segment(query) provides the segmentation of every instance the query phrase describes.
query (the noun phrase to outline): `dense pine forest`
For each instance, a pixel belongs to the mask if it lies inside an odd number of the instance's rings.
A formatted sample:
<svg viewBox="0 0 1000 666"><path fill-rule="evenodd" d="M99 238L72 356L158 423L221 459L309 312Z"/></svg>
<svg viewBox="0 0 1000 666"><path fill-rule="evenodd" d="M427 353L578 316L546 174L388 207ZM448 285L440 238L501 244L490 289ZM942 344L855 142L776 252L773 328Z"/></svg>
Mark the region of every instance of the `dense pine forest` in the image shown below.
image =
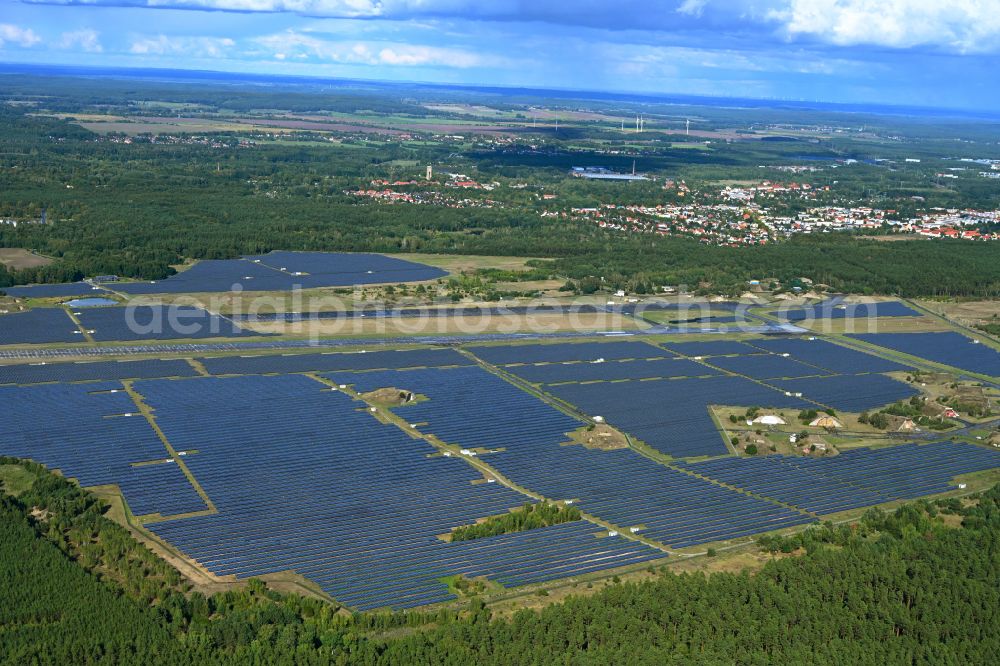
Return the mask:
<svg viewBox="0 0 1000 666"><path fill-rule="evenodd" d="M599 592L507 618L492 618L490 609L474 598L466 610L351 615L326 602L274 593L255 580L238 590L207 597L190 589L175 572L102 515L102 504L87 492L33 464L3 458L0 468L8 484L0 498L0 661L5 664L554 664L812 663L816 664L993 663L1000 652L1000 635L994 630L1000 617L1000 486L969 500L919 501L890 514L872 509L857 525L823 525L794 536L762 539L761 547L794 555L774 560L757 573L674 574L664 569L650 582L611 585Z"/></svg>

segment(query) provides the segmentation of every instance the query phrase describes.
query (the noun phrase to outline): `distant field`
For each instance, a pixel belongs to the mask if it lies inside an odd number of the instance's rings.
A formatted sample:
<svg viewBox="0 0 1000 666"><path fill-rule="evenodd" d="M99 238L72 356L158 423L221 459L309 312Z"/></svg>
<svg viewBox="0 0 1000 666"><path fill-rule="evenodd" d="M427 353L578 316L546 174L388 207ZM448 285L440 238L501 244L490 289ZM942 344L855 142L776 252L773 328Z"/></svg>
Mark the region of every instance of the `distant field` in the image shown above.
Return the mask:
<svg viewBox="0 0 1000 666"><path fill-rule="evenodd" d="M27 250L19 248L0 248L0 263L14 269L24 269L50 265L54 260L50 258L35 254Z"/></svg>

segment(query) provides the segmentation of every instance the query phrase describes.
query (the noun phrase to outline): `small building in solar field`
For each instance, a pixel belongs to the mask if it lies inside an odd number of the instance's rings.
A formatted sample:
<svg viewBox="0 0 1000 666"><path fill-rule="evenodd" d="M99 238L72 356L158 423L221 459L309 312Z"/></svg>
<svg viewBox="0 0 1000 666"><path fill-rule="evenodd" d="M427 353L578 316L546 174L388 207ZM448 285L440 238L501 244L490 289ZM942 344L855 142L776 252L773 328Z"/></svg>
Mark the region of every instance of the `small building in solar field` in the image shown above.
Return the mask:
<svg viewBox="0 0 1000 666"><path fill-rule="evenodd" d="M759 424L771 426L782 425L786 425L786 421L777 415L764 415L756 418L751 422L754 424Z"/></svg>
<svg viewBox="0 0 1000 666"><path fill-rule="evenodd" d="M829 415L822 415L810 422L809 425L815 427L820 427L830 429L841 429L843 426L837 419Z"/></svg>

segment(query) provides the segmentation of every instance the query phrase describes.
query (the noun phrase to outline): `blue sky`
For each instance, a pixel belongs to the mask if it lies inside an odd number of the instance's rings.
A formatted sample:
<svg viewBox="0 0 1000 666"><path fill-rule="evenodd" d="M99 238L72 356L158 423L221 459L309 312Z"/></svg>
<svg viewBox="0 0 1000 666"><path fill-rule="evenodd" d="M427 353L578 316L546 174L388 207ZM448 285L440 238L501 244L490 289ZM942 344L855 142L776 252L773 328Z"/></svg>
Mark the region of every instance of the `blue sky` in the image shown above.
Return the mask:
<svg viewBox="0 0 1000 666"><path fill-rule="evenodd" d="M811 100L990 109L1000 104L1000 0L210 0L0 0L0 62L193 69L409 81Z"/></svg>

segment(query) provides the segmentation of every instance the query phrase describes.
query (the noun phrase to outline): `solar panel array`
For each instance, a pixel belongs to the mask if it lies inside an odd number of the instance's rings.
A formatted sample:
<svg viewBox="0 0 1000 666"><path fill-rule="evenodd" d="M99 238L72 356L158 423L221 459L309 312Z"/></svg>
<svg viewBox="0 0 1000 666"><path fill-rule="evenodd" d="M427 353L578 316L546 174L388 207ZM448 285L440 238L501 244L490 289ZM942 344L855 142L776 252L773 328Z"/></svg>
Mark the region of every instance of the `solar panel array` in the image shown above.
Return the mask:
<svg viewBox="0 0 1000 666"><path fill-rule="evenodd" d="M1000 352L982 343L976 344L969 338L955 332L940 332L938 333L892 333L856 334L849 336L880 346L968 371L994 376L1000 376Z"/></svg>
<svg viewBox="0 0 1000 666"><path fill-rule="evenodd" d="M690 377L717 375L718 372L701 364L682 358L672 359L649 359L625 361L558 363L505 367L506 371L529 382L544 384L567 382L598 381L610 381L628 379Z"/></svg>
<svg viewBox="0 0 1000 666"><path fill-rule="evenodd" d="M416 392L428 397L427 401L408 404L398 409L397 413L411 423L420 424L420 430L435 435L447 443L456 443L468 448L480 447L489 448L510 447L522 442L530 446L568 441L567 433L581 427L582 423L477 366L446 369L427 369L353 373L332 373L324 375L339 383L349 384L360 393L390 387Z"/></svg>
<svg viewBox="0 0 1000 666"><path fill-rule="evenodd" d="M768 339L752 340L749 344L766 351L778 354L788 353L795 359L829 371L845 374L866 372L879 373L909 370L908 366L822 340L801 338L780 337Z"/></svg>
<svg viewBox="0 0 1000 666"><path fill-rule="evenodd" d="M760 354L760 350L741 342L730 340L709 340L705 341L670 342L661 345L670 351L690 357L701 356L705 357L737 355Z"/></svg>
<svg viewBox="0 0 1000 666"><path fill-rule="evenodd" d="M522 504L527 498L496 483L471 483L482 476L462 460L436 455L433 447L371 417L347 396L300 375L200 379L182 382L153 380L136 385L156 411L159 424L175 447L200 449L186 461L219 510L219 514L150 524L149 528L219 575L249 576L292 569L312 579L335 598L359 609L415 606L452 598L440 577L460 573L471 576L489 574L514 585L661 557L663 553L626 539L596 539L596 526L579 523L464 543L445 543L436 537L450 529Z"/></svg>
<svg viewBox="0 0 1000 666"><path fill-rule="evenodd" d="M548 446L521 447L490 455L486 459L506 476L548 497L574 500L582 510L622 527L639 527L642 535L677 548L736 538L811 522L811 517L764 500L740 493L656 463L630 450L603 451L589 450L579 446Z"/></svg>
<svg viewBox="0 0 1000 666"><path fill-rule="evenodd" d="M822 475L872 491L893 499L909 499L953 490L951 480L958 475L987 470L1000 466L1000 452L964 443L942 441L924 445L910 444L878 449L857 449L844 451L838 456L818 458L781 458L784 464L816 474Z"/></svg>
<svg viewBox="0 0 1000 666"><path fill-rule="evenodd" d="M235 337L260 334L239 327L232 321L197 307L173 305L133 305L89 308L81 309L77 316L84 328L93 331L92 336L96 341L130 341Z"/></svg>
<svg viewBox="0 0 1000 666"><path fill-rule="evenodd" d="M109 362L46 363L38 364L0 365L0 384L32 384L50 382L65 382L146 378L190 377L199 375L190 364L183 360L170 359L168 360L148 360Z"/></svg>
<svg viewBox="0 0 1000 666"><path fill-rule="evenodd" d="M921 316L921 313L898 301L876 303L857 303L833 305L819 305L811 307L791 309L777 313L788 321L800 321L808 319L839 319L889 317L908 317Z"/></svg>
<svg viewBox="0 0 1000 666"><path fill-rule="evenodd" d="M504 365L525 363L581 361L638 359L663 358L670 358L675 355L644 342L615 341L610 342L535 344L495 346L475 346L466 348L482 360L495 365Z"/></svg>
<svg viewBox="0 0 1000 666"><path fill-rule="evenodd" d="M37 308L26 311L0 315L0 345L27 344L41 344L61 342L81 342L85 340L79 328L62 308Z"/></svg>
<svg viewBox="0 0 1000 666"><path fill-rule="evenodd" d="M0 455L29 458L77 479L82 486L119 484L134 514L187 512L205 509L204 503L175 464L151 465L147 467L132 467L132 463L166 459L167 451L119 383L107 382L98 384L76 385L63 384L0 388L0 402L4 407L0 425Z"/></svg>
<svg viewBox="0 0 1000 666"><path fill-rule="evenodd" d="M563 384L546 387L549 393L578 407L586 414L603 416L608 423L641 439L658 451L676 457L687 457L707 455L725 455L728 451L708 411L710 404L802 409L811 405L802 400L771 389L741 377L722 376L703 379L632 381L610 384Z"/></svg>
<svg viewBox="0 0 1000 666"><path fill-rule="evenodd" d="M107 293L104 289L96 288L86 282L77 282L73 283L43 284L5 287L0 290L11 296L19 298L43 298L100 295Z"/></svg>
<svg viewBox="0 0 1000 666"><path fill-rule="evenodd" d="M372 254L274 252L270 254L231 260L204 260L183 271L164 280L152 282L124 282L115 284L115 291L131 294L226 292L236 289L247 291L287 291L295 287L308 288L379 283L395 283L431 280L446 275L446 271L418 263ZM295 275L296 271L309 274Z"/></svg>
<svg viewBox="0 0 1000 666"><path fill-rule="evenodd" d="M336 381L351 384L360 392L386 387L404 388L429 397L429 401L394 408L395 413L445 441L470 448L494 449L481 458L514 481L553 499L576 499L582 509L620 526L646 525L645 535L679 547L740 536L806 522L810 517L760 500L742 495L662 466L630 450L592 451L577 445L564 445L569 439L563 434L580 426L578 422L478 367L328 375ZM719 435L712 429L712 438L719 442Z"/></svg>
<svg viewBox="0 0 1000 666"><path fill-rule="evenodd" d="M453 349L414 349L401 351L381 351L357 353L289 354L281 355L208 357L199 359L209 373L214 375L288 373L315 371L362 370L428 366L469 365L473 362Z"/></svg>
<svg viewBox="0 0 1000 666"><path fill-rule="evenodd" d="M910 385L882 375L845 375L798 379L785 379L774 381L780 388L794 393L799 392L806 398L840 411L851 412L859 412L883 406L919 394L918 390Z"/></svg>
<svg viewBox="0 0 1000 666"><path fill-rule="evenodd" d="M761 380L788 377L805 377L830 374L828 371L775 354L762 354L743 356L721 357L712 359L709 363L727 371Z"/></svg>

